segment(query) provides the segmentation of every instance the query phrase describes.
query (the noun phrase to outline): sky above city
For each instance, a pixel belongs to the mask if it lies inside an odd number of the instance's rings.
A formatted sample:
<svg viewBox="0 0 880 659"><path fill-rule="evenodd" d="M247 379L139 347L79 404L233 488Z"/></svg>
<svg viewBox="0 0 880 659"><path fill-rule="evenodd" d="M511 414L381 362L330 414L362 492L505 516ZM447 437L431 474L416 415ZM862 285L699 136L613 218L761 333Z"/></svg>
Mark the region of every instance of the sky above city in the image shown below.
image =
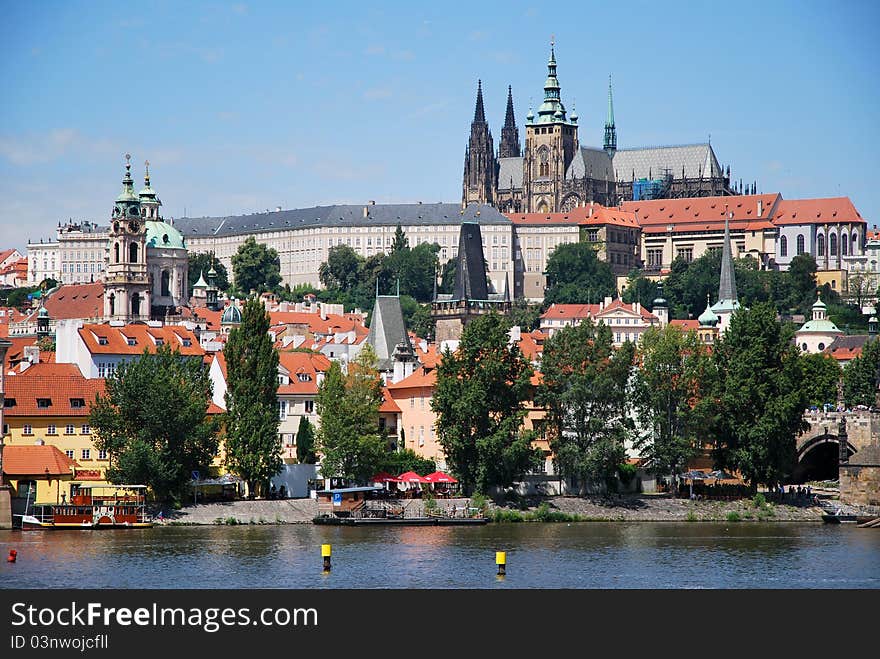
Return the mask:
<svg viewBox="0 0 880 659"><path fill-rule="evenodd" d="M569 111L576 105L581 145L601 146L606 113L608 75L613 74L615 115L619 148L711 141L718 158L736 181L757 182L759 192L779 192L787 199L848 195L870 226L880 223L880 128L880 2L715 2L381 2L97 2L0 0L4 18L0 25L0 249L54 238L58 222L89 220L105 224L121 186L125 153L130 153L139 190L146 159L166 218L227 215L341 203L460 202L463 161L479 78L482 82L487 115L497 148L510 84L522 141L528 107L541 105L551 35L555 40L562 99Z"/></svg>

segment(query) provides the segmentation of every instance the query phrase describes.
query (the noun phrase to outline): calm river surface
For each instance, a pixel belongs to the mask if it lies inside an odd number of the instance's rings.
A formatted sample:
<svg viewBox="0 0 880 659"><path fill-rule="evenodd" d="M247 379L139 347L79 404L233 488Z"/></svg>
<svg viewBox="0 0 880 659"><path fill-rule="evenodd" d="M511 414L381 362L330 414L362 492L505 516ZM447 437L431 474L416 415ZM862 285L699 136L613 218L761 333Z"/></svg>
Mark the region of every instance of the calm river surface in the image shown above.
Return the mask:
<svg viewBox="0 0 880 659"><path fill-rule="evenodd" d="M88 531L0 531L0 558L13 548L18 551L18 562L0 564L0 588L430 588L880 588L880 530L818 524L772 523L590 523L570 524L491 524L481 527L332 527L307 525L220 527L163 527L146 530ZM508 552L507 578L499 582L494 563L496 549ZM332 543L333 571L322 575L320 544Z"/></svg>

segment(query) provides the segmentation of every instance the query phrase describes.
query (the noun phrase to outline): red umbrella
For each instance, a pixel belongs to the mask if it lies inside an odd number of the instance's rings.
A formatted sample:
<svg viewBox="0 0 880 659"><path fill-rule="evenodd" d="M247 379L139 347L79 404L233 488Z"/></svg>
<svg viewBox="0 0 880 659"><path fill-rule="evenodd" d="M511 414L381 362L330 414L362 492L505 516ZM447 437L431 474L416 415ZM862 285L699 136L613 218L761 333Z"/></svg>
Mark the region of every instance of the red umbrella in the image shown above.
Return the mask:
<svg viewBox="0 0 880 659"><path fill-rule="evenodd" d="M397 481L407 483L429 483L432 482L412 471L408 471L398 476Z"/></svg>
<svg viewBox="0 0 880 659"><path fill-rule="evenodd" d="M436 471L424 477L426 480L433 483L457 483L458 481L451 476L443 472Z"/></svg>
<svg viewBox="0 0 880 659"><path fill-rule="evenodd" d="M398 482L398 478L393 475L383 471L377 474L370 479L370 482L379 483L394 482Z"/></svg>

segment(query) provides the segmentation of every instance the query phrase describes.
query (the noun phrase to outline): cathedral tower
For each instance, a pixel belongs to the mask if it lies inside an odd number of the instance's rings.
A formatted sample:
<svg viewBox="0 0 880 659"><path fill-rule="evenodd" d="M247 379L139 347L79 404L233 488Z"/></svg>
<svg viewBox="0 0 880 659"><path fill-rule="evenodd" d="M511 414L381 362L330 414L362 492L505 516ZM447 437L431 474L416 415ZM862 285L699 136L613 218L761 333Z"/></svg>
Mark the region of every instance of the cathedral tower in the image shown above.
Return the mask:
<svg viewBox="0 0 880 659"><path fill-rule="evenodd" d="M528 212L554 212L560 209L565 174L578 149L577 124L574 115L571 121L566 120L566 110L561 100L560 87L556 73L556 64L554 47L552 42L548 65L548 75L544 87L544 100L539 108L537 119L531 111L527 114L526 141L523 164L524 210Z"/></svg>
<svg viewBox="0 0 880 659"><path fill-rule="evenodd" d="M498 167L496 162L492 135L485 117L481 84L479 80L474 118L471 127L471 132L465 156L464 169L462 206L466 207L472 203L494 205L497 182Z"/></svg>
<svg viewBox="0 0 880 659"><path fill-rule="evenodd" d="M505 122L501 134L501 139L499 149L499 158L516 157L521 157L521 152L518 129L515 122L513 101L512 96L512 89L509 85Z"/></svg>
<svg viewBox="0 0 880 659"><path fill-rule="evenodd" d="M126 171L123 181L123 192L117 197L112 213L109 234L109 252L105 278L104 313L106 318L125 321L148 320L150 316L150 290L146 262L146 225L139 197L134 193L131 175L130 155L126 154Z"/></svg>

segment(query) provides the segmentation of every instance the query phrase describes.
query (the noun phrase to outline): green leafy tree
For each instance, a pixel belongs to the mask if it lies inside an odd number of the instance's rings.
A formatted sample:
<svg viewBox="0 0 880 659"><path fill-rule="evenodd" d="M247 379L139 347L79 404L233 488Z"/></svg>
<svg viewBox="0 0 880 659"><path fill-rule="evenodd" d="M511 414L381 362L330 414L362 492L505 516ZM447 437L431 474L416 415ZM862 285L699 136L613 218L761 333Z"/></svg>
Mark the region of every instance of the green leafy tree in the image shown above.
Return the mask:
<svg viewBox="0 0 880 659"><path fill-rule="evenodd" d="M632 433L633 425L627 411L627 385L634 356L634 346L628 341L618 350L613 350L611 330L604 324L595 325L589 318L578 325L566 327L556 332L545 342L541 365L542 379L534 401L546 409L547 427L557 469L563 476L578 480L582 489L592 480L603 482L611 488L615 484L618 466L626 458L624 442Z"/></svg>
<svg viewBox="0 0 880 659"><path fill-rule="evenodd" d="M200 277L204 275L205 282L208 283L208 273L213 266L216 273L214 284L219 291L227 291L229 288L228 273L224 265L210 253L189 253L188 278L188 296L192 295L193 287L198 281Z"/></svg>
<svg viewBox="0 0 880 659"><path fill-rule="evenodd" d="M295 440L296 441L297 459L300 464L313 464L317 463L315 429L306 416L301 416Z"/></svg>
<svg viewBox="0 0 880 659"><path fill-rule="evenodd" d="M246 295L252 290L259 292L273 291L277 288L281 281L279 256L274 248L268 248L265 244L257 242L254 237L250 235L232 257L232 262L235 288L242 294Z"/></svg>
<svg viewBox="0 0 880 659"><path fill-rule="evenodd" d="M379 471L384 471L391 474L396 475L409 471L413 471L421 475L426 475L436 471L436 465L434 461L420 456L411 449L404 449L399 451L390 451L386 453L380 467Z"/></svg>
<svg viewBox="0 0 880 659"><path fill-rule="evenodd" d="M211 381L200 359L183 357L167 345L158 347L155 353L145 352L133 361L120 363L115 373L106 379L106 395L98 395L92 407L89 422L95 433L95 447L108 453L110 462L106 477L113 483L141 483L149 486L157 498L182 500L194 469L206 473L218 449L217 421L206 414L211 398Z"/></svg>
<svg viewBox="0 0 880 659"><path fill-rule="evenodd" d="M391 247L391 252L392 254L409 249L409 242L407 237L400 224L397 224Z"/></svg>
<svg viewBox="0 0 880 659"><path fill-rule="evenodd" d="M849 406L864 405L870 407L875 407L880 363L880 341L873 337L863 347L861 354L848 362L843 371L843 385L845 402Z"/></svg>
<svg viewBox="0 0 880 659"><path fill-rule="evenodd" d="M838 388L842 375L842 370L836 359L826 354L806 354L801 356L804 375L804 386L807 391L807 401L809 405L821 406L827 403L835 404L837 397Z"/></svg>
<svg viewBox="0 0 880 659"><path fill-rule="evenodd" d="M319 265L319 279L326 288L347 291L353 288L357 285L362 259L349 245L334 245L329 249L327 261Z"/></svg>
<svg viewBox="0 0 880 659"><path fill-rule="evenodd" d="M626 287L621 296L624 303L631 304L638 302L644 307L650 310L653 308L653 301L657 298L658 294L657 283L647 278L638 271L631 271L628 276Z"/></svg>
<svg viewBox="0 0 880 659"><path fill-rule="evenodd" d="M739 471L750 483L774 486L781 482L794 466L796 436L807 427L803 415L808 399L808 391L804 384L803 364L799 350L794 344L792 328L777 321L775 308L769 302L735 312L726 333L714 347L711 401L711 415L707 430L717 443L715 453L718 466Z"/></svg>
<svg viewBox="0 0 880 659"><path fill-rule="evenodd" d="M549 256L546 267L547 285L545 296L545 304L562 303L596 303L605 297L616 295L615 278L609 264L599 260L593 247L586 243L567 243L558 245Z"/></svg>
<svg viewBox="0 0 880 659"><path fill-rule="evenodd" d="M651 328L642 335L637 358L638 365L633 384L633 405L644 431L636 443L654 473L659 475L678 474L684 471L688 461L696 455L705 429L704 406L700 405L709 390L710 358L706 347L694 332L684 332L668 324L665 328Z"/></svg>
<svg viewBox="0 0 880 659"><path fill-rule="evenodd" d="M426 304L420 304L414 299L407 295L400 295L400 301L406 328L411 331L415 332L417 336L424 338L433 337L435 321L431 316L430 306Z"/></svg>
<svg viewBox="0 0 880 659"><path fill-rule="evenodd" d="M541 310L541 305L535 304L530 304L522 299L512 301L509 317L511 326L518 325L523 332L528 332L538 328L540 320Z"/></svg>
<svg viewBox="0 0 880 659"><path fill-rule="evenodd" d="M538 463L539 451L532 447L533 432L523 430L522 424L526 414L525 403L530 397L530 380L533 370L516 345L508 342L508 321L495 313L477 318L465 327L458 348L454 353L447 349L437 369L437 385L431 405L437 416L438 438L452 471L457 475L465 492L486 492L494 486L507 487Z"/></svg>
<svg viewBox="0 0 880 659"><path fill-rule="evenodd" d="M441 267L440 282L437 289L439 293L449 294L453 293L457 266L457 259L450 259Z"/></svg>
<svg viewBox="0 0 880 659"><path fill-rule="evenodd" d="M325 476L339 477L358 483L364 483L379 470L387 451L387 441L379 432L379 409L383 399L380 379L376 367L376 356L370 345L364 345L357 358L348 364L348 375L344 375L338 362L333 362L317 392L316 406L321 422L318 437L319 449L322 455L321 470Z"/></svg>
<svg viewBox="0 0 880 659"><path fill-rule="evenodd" d="M268 333L270 322L268 314L259 299L248 299L242 310L242 324L231 331L223 352L227 365L227 422L226 459L228 468L247 482L250 497L255 496L282 467L281 446L278 440L278 354Z"/></svg>

